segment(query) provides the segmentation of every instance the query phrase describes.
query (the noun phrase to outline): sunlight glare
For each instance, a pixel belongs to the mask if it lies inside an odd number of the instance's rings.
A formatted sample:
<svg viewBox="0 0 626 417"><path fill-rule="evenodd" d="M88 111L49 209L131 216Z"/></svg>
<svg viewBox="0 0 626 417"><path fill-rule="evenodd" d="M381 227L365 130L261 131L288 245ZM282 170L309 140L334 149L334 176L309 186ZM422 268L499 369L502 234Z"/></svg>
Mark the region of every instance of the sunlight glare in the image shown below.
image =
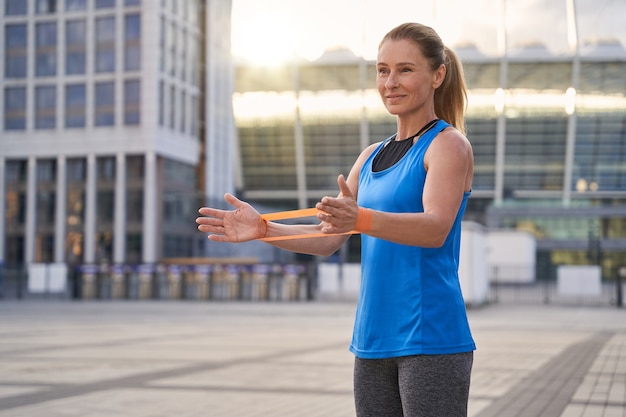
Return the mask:
<svg viewBox="0 0 626 417"><path fill-rule="evenodd" d="M296 51L297 31L286 22L290 21L275 15L257 15L254 19L246 22L241 25L238 30L233 32L233 49L238 58L252 64L264 66L278 66L284 64L294 57Z"/></svg>

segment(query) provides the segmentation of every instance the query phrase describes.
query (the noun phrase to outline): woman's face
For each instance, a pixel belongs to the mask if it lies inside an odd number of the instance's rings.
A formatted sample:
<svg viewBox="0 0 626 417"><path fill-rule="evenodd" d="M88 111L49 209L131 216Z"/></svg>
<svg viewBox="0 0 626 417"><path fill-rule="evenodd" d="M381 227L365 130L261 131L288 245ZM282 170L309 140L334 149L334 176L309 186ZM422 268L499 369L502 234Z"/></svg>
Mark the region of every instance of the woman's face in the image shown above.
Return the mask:
<svg viewBox="0 0 626 417"><path fill-rule="evenodd" d="M390 114L398 116L409 116L423 109L434 110L434 91L441 83L445 75L445 65L433 72L417 44L409 40L386 40L381 46L378 52L377 65L377 88L385 106Z"/></svg>

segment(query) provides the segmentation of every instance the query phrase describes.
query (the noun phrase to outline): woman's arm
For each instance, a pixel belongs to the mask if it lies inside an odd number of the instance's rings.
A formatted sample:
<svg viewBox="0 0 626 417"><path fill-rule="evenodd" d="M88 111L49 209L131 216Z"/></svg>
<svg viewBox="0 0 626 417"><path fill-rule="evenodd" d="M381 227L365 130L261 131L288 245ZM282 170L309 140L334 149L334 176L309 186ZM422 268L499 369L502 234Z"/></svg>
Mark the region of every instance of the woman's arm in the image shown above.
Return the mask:
<svg viewBox="0 0 626 417"><path fill-rule="evenodd" d="M442 245L449 233L457 214L465 191L470 191L473 172L473 159L471 146L465 137L455 129L445 129L432 143L425 156L425 167L427 172L422 199L424 207L424 213L393 213L373 211L371 226L366 233L372 236L402 244L426 247L438 247ZM324 232L339 233L348 231L355 226L358 212L355 197L351 200L325 197L316 207L325 213L318 216L323 222L329 223Z"/></svg>
<svg viewBox="0 0 626 417"><path fill-rule="evenodd" d="M225 194L225 201L232 206L235 210L222 210L203 206L198 212L204 217L198 217L196 221L199 230L209 234L208 238L213 241L236 243L265 238L311 234L328 233L329 237L302 238L273 241L267 243L280 248L294 252L323 256L328 256L334 253L348 239L349 235L338 235L330 229L326 223L320 217L321 213L317 215L322 222L317 225L290 225L264 221L258 211L248 203L238 199L231 194ZM342 191L347 191L351 197L344 198L341 192L335 201L352 200L358 191L358 175L363 163L375 148L376 144L370 146L360 154L345 181L340 177L345 187ZM344 216L349 223L351 217ZM356 219L356 208L353 215Z"/></svg>

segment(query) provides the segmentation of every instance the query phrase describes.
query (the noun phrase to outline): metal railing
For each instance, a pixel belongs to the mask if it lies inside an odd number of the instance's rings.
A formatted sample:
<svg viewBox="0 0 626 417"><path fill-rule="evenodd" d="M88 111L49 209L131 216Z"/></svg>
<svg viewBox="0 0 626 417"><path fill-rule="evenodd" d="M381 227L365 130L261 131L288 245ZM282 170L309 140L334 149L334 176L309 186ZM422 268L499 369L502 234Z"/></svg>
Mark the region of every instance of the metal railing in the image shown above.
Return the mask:
<svg viewBox="0 0 626 417"><path fill-rule="evenodd" d="M45 290L34 293L29 291L28 272L25 268L5 268L0 273L0 298L10 299L33 298L66 298L87 300L214 300L285 301L305 301L314 299L315 274L311 264L217 264L207 265L174 265L170 264L128 265L81 265L69 270L64 291L54 292Z"/></svg>

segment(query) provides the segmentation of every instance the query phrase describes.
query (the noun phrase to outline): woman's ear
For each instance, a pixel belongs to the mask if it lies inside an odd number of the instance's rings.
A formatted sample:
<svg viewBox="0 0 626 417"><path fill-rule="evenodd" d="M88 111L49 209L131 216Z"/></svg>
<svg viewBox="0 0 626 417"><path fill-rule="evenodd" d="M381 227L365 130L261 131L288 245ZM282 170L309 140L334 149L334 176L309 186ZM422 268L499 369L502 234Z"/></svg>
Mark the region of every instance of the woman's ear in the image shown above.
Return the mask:
<svg viewBox="0 0 626 417"><path fill-rule="evenodd" d="M435 71L435 74L433 82L433 88L436 89L441 86L445 78L447 70L444 64L441 64L439 68Z"/></svg>

